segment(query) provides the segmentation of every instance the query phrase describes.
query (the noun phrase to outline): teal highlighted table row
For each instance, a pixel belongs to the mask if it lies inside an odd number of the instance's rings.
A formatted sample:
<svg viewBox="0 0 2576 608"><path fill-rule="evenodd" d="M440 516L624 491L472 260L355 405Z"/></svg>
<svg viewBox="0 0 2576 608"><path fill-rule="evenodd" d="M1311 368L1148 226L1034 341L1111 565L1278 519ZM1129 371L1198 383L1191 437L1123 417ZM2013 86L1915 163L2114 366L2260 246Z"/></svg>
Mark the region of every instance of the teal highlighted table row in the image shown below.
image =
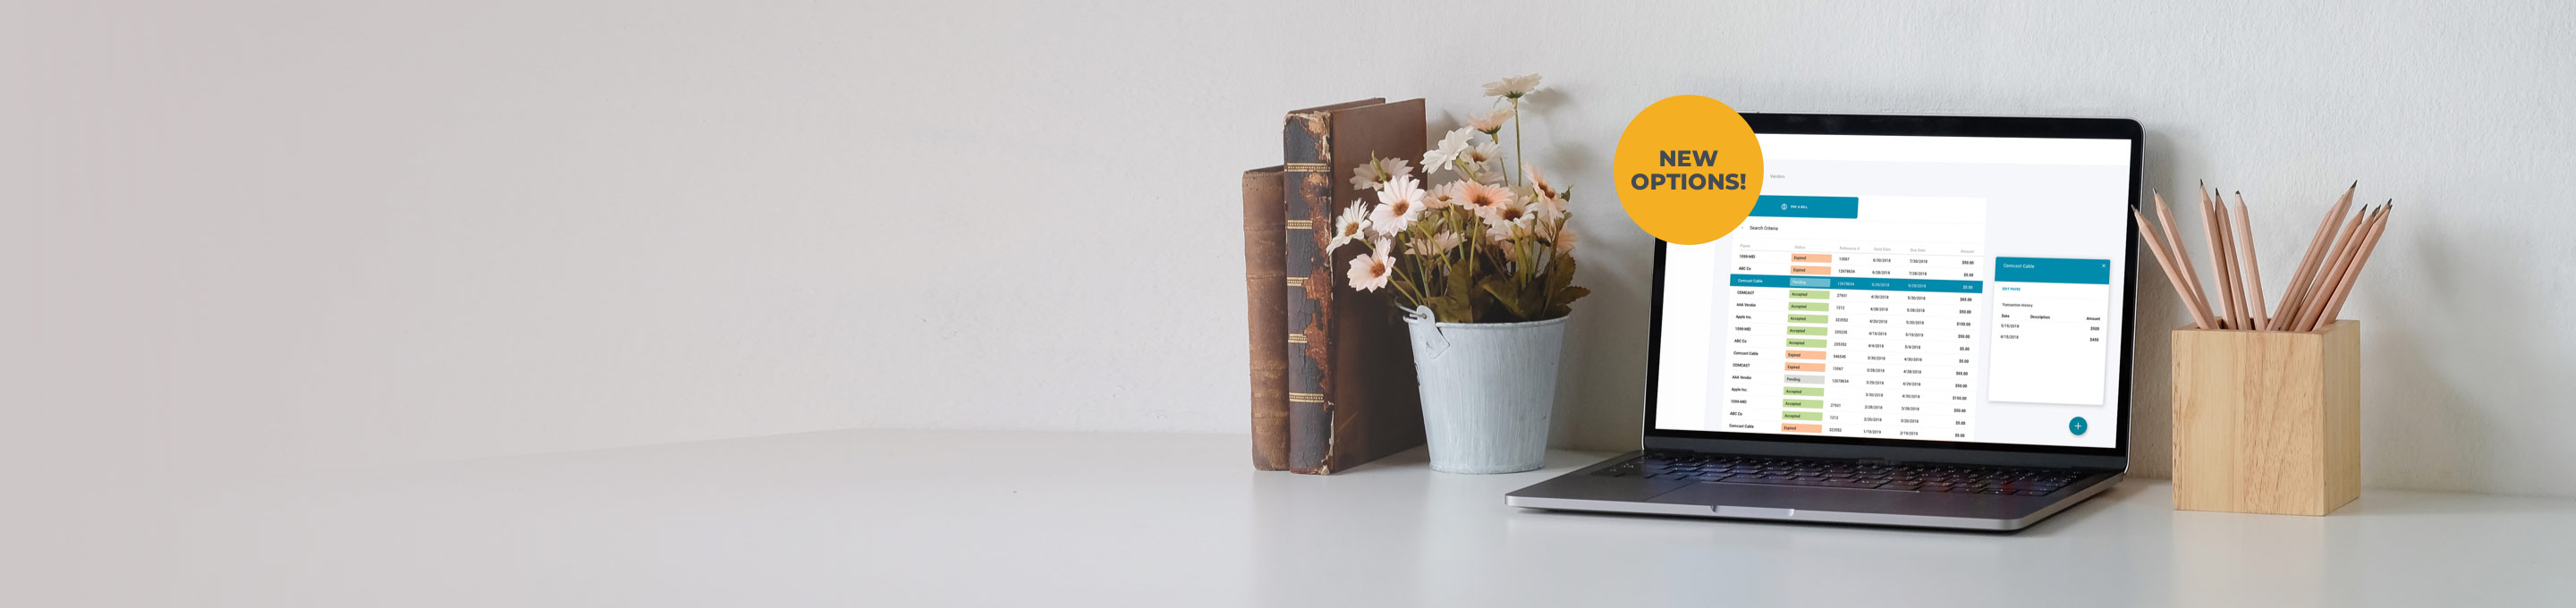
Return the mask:
<svg viewBox="0 0 2576 608"><path fill-rule="evenodd" d="M1997 257L1993 277L2000 282L2092 284L2108 284L2110 277L2109 261L2104 259L2080 259Z"/></svg>

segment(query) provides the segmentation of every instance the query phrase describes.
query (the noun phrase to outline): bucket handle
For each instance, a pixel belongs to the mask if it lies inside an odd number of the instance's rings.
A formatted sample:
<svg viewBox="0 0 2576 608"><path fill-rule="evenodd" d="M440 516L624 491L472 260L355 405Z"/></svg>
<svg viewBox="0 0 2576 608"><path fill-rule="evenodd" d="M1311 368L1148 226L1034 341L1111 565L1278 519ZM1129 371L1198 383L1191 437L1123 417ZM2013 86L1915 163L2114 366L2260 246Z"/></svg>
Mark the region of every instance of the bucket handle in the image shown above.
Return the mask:
<svg viewBox="0 0 2576 608"><path fill-rule="evenodd" d="M1436 320L1436 315L1426 306L1417 306L1405 309L1405 316L1408 323L1427 327L1430 332L1411 332L1414 350L1417 357L1436 360L1441 356L1450 345Z"/></svg>

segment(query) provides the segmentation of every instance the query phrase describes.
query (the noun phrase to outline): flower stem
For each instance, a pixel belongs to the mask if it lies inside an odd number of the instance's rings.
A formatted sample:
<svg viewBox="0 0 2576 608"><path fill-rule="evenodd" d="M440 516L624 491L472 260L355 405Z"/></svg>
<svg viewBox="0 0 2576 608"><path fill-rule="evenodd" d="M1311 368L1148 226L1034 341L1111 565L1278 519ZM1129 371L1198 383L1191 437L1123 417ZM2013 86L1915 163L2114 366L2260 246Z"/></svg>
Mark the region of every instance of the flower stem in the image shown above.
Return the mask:
<svg viewBox="0 0 2576 608"><path fill-rule="evenodd" d="M1515 159L1521 163L1527 163L1522 147L1524 138L1521 133L1520 98L1516 96L1511 98L1514 110L1513 119L1514 143L1514 151ZM1520 169L1516 166L1510 167L1514 172L1513 185L1520 185L1521 181Z"/></svg>

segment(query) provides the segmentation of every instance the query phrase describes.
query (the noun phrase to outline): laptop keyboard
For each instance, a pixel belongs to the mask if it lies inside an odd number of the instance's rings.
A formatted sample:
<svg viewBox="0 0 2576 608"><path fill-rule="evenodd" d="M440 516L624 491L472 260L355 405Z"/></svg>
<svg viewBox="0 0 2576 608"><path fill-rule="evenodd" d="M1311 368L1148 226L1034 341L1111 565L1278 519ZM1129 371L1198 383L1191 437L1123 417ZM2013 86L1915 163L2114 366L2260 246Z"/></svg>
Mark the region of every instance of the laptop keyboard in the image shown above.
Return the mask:
<svg viewBox="0 0 2576 608"><path fill-rule="evenodd" d="M1892 463L1850 460L1736 456L1656 451L1593 473L1600 476L1685 481L1825 487L1903 491L2039 496L2051 494L2088 474L2080 471L1918 463Z"/></svg>

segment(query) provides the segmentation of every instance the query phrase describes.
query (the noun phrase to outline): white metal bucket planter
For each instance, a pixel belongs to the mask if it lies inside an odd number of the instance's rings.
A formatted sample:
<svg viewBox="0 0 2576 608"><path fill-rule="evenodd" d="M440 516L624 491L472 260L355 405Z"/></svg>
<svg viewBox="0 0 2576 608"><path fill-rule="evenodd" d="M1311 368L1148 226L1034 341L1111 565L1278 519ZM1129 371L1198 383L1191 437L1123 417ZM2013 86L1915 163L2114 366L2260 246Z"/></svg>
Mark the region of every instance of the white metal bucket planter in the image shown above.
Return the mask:
<svg viewBox="0 0 2576 608"><path fill-rule="evenodd" d="M1418 377L1431 466L1436 471L1467 474L1492 474L1531 471L1543 466L1566 318L1516 323L1444 323L1417 312L1406 316Z"/></svg>

